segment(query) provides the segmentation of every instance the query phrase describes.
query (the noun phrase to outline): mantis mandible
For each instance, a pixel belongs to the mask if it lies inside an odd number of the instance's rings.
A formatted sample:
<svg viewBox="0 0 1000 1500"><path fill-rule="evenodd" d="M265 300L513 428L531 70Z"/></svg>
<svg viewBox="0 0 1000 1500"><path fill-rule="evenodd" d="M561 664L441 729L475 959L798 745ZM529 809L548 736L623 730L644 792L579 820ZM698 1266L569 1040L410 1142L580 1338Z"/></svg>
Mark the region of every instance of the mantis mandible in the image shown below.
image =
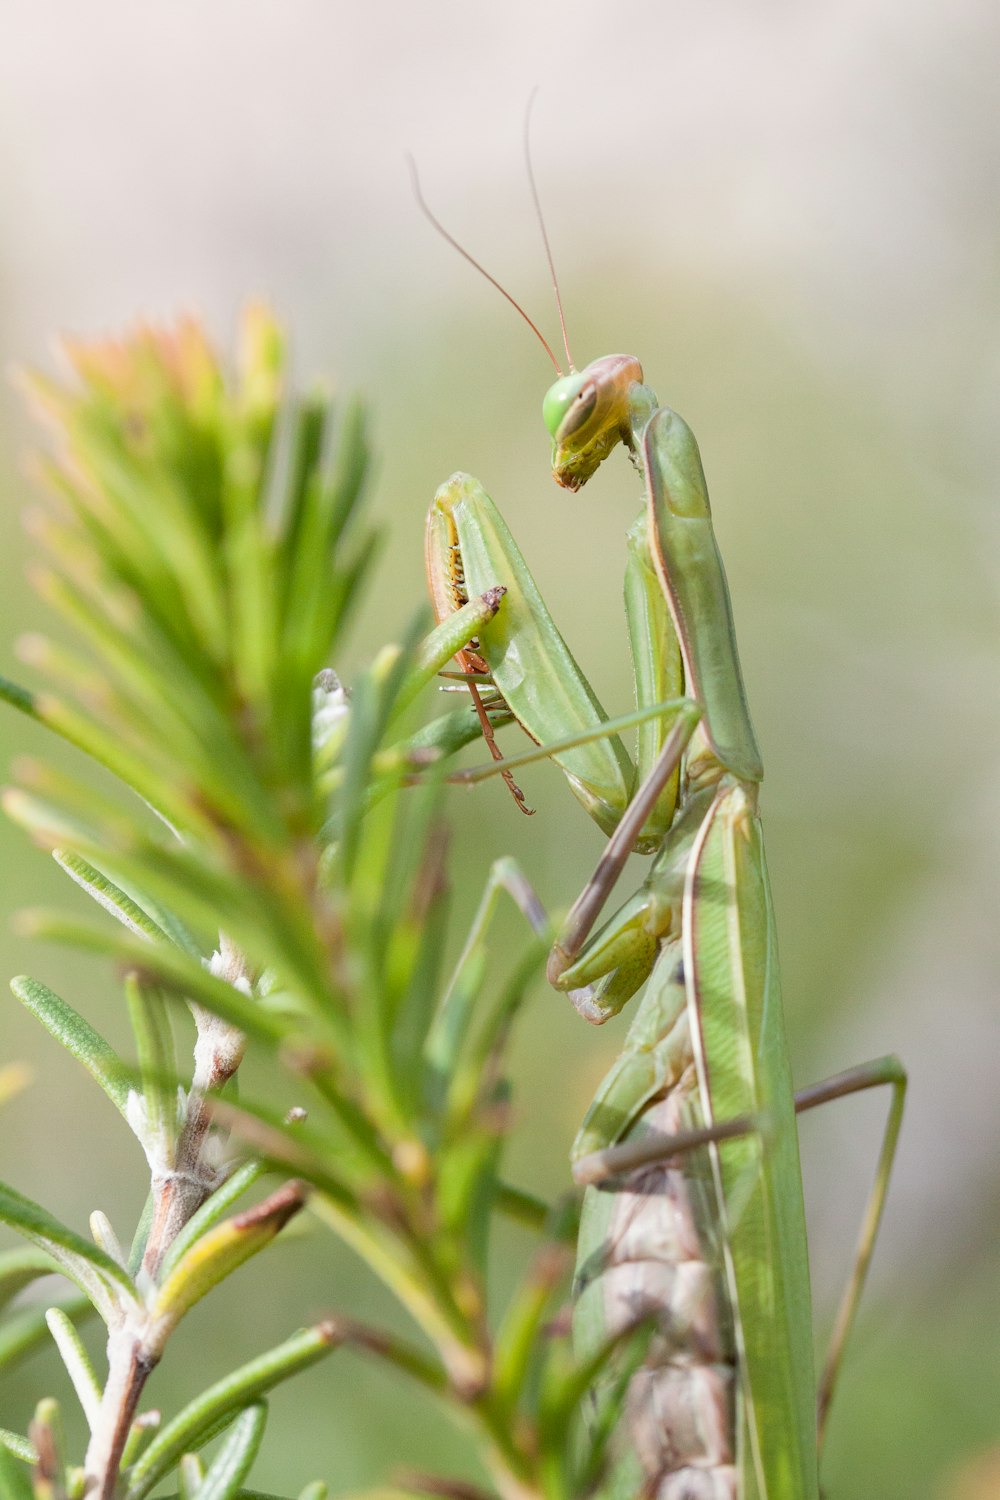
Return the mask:
<svg viewBox="0 0 1000 1500"><path fill-rule="evenodd" d="M474 478L456 473L437 493L427 522L428 571L437 619L497 584L507 593L476 639L474 681L489 680L501 705L541 747L506 761L506 770L550 754L611 842L552 945L547 975L590 1022L603 1023L649 982L624 1050L601 1087L574 1145L576 1180L588 1183L577 1269L576 1338L585 1355L629 1322L655 1315L659 1329L644 1367L631 1381L625 1417L631 1450L615 1480L616 1495L650 1494L662 1500L819 1500L818 1447L834 1382L872 1252L901 1118L906 1076L895 1058L883 1058L794 1097L781 1008L775 926L757 806L763 768L746 701L725 574L714 532L699 448L685 420L657 400L634 356L609 355L576 372L566 348L570 374L560 376L543 401L557 482L575 492L621 441L644 481L643 511L629 532L625 595L640 727L635 766L551 619L503 519ZM893 1086L893 1102L856 1258L817 1395L796 1110L881 1083ZM644 885L595 933L596 921L631 851L655 855Z"/></svg>

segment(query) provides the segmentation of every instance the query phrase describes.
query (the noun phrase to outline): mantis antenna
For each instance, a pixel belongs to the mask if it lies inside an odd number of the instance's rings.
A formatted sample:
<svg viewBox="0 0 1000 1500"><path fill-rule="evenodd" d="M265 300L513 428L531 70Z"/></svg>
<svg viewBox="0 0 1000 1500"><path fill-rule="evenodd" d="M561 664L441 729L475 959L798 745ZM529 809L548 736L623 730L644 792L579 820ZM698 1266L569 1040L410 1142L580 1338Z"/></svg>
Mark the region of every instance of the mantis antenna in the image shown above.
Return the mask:
<svg viewBox="0 0 1000 1500"><path fill-rule="evenodd" d="M408 152L406 157L410 170L415 197L423 214L442 237L491 284L502 294L528 325L541 343L559 376L563 374L558 361L549 343L535 323L513 296L485 267L472 256L442 224L432 212L422 194L416 162ZM563 314L557 286L556 293L561 320ZM534 180L532 176L532 188L534 193ZM565 327L563 327L564 343L565 339ZM542 230L544 237L545 231L543 223ZM536 207L538 200L535 192ZM529 176L531 171L529 160ZM567 344L567 358L569 353ZM551 254L549 260L551 266Z"/></svg>
<svg viewBox="0 0 1000 1500"><path fill-rule="evenodd" d="M563 304L552 252L536 182L531 155L530 130L532 110L538 91L537 87L532 90L525 113L524 141L525 161L536 215L542 237L556 301L562 336L569 372L574 373L576 368L570 350Z"/></svg>

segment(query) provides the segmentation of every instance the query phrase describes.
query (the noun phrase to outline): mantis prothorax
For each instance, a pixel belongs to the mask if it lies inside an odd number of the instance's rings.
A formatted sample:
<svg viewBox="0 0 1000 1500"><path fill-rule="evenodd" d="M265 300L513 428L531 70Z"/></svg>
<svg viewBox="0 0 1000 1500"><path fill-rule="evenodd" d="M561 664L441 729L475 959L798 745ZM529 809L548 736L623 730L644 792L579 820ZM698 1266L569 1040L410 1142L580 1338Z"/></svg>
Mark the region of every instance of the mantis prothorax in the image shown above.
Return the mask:
<svg viewBox="0 0 1000 1500"><path fill-rule="evenodd" d="M505 707L541 747L562 744L552 756L611 843L551 947L548 976L592 1022L604 1022L649 980L624 1051L601 1087L573 1148L579 1174L589 1181L577 1268L576 1339L585 1353L629 1321L655 1313L660 1331L646 1365L630 1386L626 1417L631 1449L614 1492L686 1500L818 1500L817 1407L823 1420L880 1218L902 1107L906 1074L889 1058L818 1088L805 1104L887 1082L895 1099L857 1258L817 1401L808 1263L793 1093L780 999L775 928L757 805L762 764L748 711L724 570L715 538L698 445L683 418L657 402L635 357L614 354L560 377L544 398L544 417L553 441L553 477L577 491L621 440L645 482L644 510L627 535L626 610L640 714L669 701L672 710L641 725L635 766L555 626L500 515L476 480L457 473L437 492L428 520L427 559L438 619L456 603L503 583L504 602L479 631L477 650ZM595 933L594 924L629 854L636 849L655 854L645 884Z"/></svg>

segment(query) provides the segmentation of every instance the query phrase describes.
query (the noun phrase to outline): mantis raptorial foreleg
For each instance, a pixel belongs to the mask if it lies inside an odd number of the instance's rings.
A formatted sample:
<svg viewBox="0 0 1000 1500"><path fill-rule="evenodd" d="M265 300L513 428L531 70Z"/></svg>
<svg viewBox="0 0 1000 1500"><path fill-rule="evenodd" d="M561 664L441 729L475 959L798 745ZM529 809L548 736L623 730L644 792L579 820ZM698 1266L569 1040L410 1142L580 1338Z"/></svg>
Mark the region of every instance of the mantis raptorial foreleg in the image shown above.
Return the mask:
<svg viewBox="0 0 1000 1500"><path fill-rule="evenodd" d="M552 754L576 795L604 832L613 833L628 806L638 780L644 778L659 753L670 722L656 716L640 730L638 771L617 734L605 732L609 718L552 620L513 537L483 487L469 475L456 473L440 488L428 513L426 555L435 614L443 621L454 604L503 579L505 590L503 606L478 634L477 646L507 707L531 738L541 745L574 737L573 747ZM683 676L676 638L663 639L670 622L644 546L635 538L630 549L628 581L633 658L636 664L636 697L640 711L683 695ZM636 842L640 851L652 851L672 819L677 793L676 777L663 790Z"/></svg>

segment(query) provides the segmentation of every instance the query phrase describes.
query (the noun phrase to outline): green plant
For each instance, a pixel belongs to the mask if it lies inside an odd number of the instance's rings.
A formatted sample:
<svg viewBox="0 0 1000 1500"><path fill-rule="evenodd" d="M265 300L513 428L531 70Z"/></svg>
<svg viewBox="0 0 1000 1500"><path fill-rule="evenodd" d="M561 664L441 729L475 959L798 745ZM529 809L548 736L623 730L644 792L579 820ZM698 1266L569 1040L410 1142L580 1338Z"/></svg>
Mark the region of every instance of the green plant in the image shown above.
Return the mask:
<svg viewBox="0 0 1000 1500"><path fill-rule="evenodd" d="M433 1393L478 1434L485 1466L501 1496L587 1496L601 1482L618 1397L644 1339L620 1333L581 1366L559 1316L571 1254L573 1208L552 1210L505 1184L499 1173L509 1120L505 1054L526 982L542 955L535 940L502 972L485 958L487 928L498 891L518 877L500 861L453 975L447 975L446 839L439 812L440 755L479 732L467 708L414 732L406 715L420 689L497 609L502 590L490 590L422 639L382 649L347 691L333 672L351 609L368 580L374 538L358 513L367 456L361 410L286 394L283 338L258 307L247 313L236 374L228 377L196 324L140 330L122 343L68 348L76 379L68 387L32 376L31 395L56 428L57 454L43 465L52 503L34 528L48 558L37 584L80 643L69 650L34 639L30 658L53 685L40 693L0 683L2 697L106 768L131 795L30 763L5 808L105 910L95 924L41 912L22 917L25 928L111 957L120 968L135 1057L127 1061L68 1003L36 979L15 979L12 991L94 1076L129 1125L150 1164L150 1200L127 1253L104 1214L93 1215L91 1242L12 1189L0 1188L0 1217L31 1243L0 1261L0 1290L10 1296L55 1267L82 1293L43 1319L35 1308L16 1310L0 1329L0 1359L14 1359L51 1331L92 1430L86 1455L63 1454L56 1402L43 1400L28 1435L0 1432L0 1495L141 1499L174 1470L185 1500L222 1500L240 1492L262 1437L269 1388L345 1343L372 1352ZM191 1304L269 1244L307 1200L310 1212L360 1253L412 1317L414 1341L335 1313L219 1381L158 1429L142 1404L145 1382ZM527 1220L545 1236L496 1327L487 1320L487 1248L498 1211ZM258 1101L236 1096L235 1077L247 1048L273 1061L274 1093ZM74 1325L93 1306L108 1326L108 1373L92 1370ZM581 1434L581 1398L616 1347L631 1353L603 1389L588 1437ZM391 1493L482 1494L464 1479L398 1476ZM187 1011L195 1026L193 1070L176 1064L173 1039ZM275 1172L283 1180L241 1213L238 1200ZM198 1450L225 1428L225 1442L205 1467Z"/></svg>

